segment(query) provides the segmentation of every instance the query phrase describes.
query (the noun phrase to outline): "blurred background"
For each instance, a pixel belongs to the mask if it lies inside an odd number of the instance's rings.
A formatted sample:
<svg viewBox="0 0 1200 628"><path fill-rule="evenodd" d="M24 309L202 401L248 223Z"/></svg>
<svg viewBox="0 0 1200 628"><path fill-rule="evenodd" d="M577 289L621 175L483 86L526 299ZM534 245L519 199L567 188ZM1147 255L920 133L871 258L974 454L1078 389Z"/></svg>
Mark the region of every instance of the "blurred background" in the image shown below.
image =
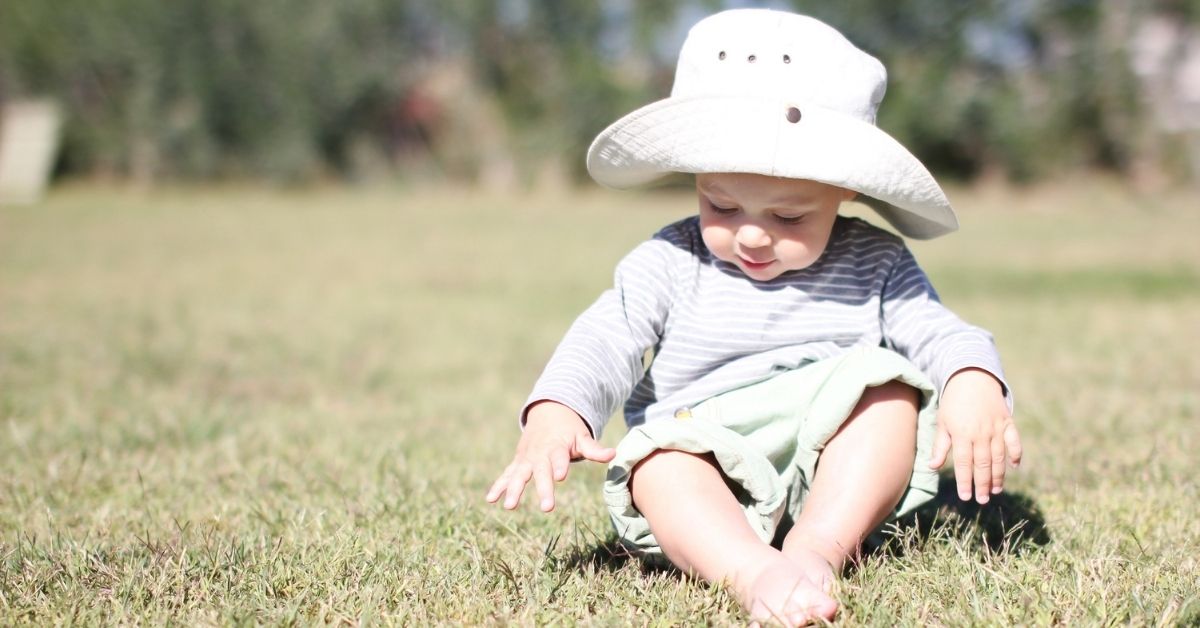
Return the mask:
<svg viewBox="0 0 1200 628"><path fill-rule="evenodd" d="M10 144L22 125L61 132L61 145L48 164L54 179L114 179L141 183L260 179L289 183L320 181L441 180L503 190L568 185L585 179L582 154L594 134L626 111L669 93L676 54L690 24L713 10L752 3L706 0L447 0L439 3L414 0L175 0L3 0L0 4L0 92ZM1029 182L1079 170L1114 172L1148 188L1200 181L1200 1L1194 0L847 0L838 2L796 1L753 4L792 9L827 20L885 63L893 77L878 121L942 177ZM15 168L12 148L0 167ZM29 115L30 100L42 108Z"/></svg>

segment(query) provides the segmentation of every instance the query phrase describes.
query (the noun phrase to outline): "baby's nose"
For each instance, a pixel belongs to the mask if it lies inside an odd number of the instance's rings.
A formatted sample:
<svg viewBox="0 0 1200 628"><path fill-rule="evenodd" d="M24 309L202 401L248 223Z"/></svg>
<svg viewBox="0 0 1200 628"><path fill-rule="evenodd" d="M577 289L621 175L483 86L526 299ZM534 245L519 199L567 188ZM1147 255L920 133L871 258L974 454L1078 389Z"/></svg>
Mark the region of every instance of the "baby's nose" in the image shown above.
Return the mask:
<svg viewBox="0 0 1200 628"><path fill-rule="evenodd" d="M759 226L752 224L744 224L737 230L736 239L741 246L749 248L757 248L769 245L771 241L769 234Z"/></svg>

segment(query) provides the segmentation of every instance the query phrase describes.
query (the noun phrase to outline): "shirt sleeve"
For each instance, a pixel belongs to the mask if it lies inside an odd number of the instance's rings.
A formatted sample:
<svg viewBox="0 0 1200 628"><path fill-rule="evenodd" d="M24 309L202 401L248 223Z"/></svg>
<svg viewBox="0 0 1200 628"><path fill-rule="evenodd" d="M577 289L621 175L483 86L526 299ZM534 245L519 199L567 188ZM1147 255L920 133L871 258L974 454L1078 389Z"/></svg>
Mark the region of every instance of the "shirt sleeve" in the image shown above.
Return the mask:
<svg viewBox="0 0 1200 628"><path fill-rule="evenodd" d="M598 438L609 418L626 399L644 374L643 357L647 350L657 345L662 335L671 299L670 244L656 238L644 243L627 255L618 265L614 274L614 285L576 319L556 349L519 414L522 427L530 406L539 401L551 400L571 408L583 418L594 436Z"/></svg>
<svg viewBox="0 0 1200 628"><path fill-rule="evenodd" d="M994 375L1003 386L1010 413L1013 409L1013 398L1002 368L992 335L984 329L966 323L941 303L935 290L909 250L903 247L887 278L882 294L881 303L884 337L890 346L905 356L930 377L940 395L951 375L965 368L980 368Z"/></svg>

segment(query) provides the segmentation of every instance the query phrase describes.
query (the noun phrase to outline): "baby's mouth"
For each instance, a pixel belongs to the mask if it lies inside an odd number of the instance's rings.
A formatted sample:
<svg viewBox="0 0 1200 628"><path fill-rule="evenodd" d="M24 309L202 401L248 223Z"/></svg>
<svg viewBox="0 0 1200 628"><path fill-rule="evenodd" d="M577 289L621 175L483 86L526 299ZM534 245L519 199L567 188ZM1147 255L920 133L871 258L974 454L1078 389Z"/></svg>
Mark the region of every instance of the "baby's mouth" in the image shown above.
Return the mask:
<svg viewBox="0 0 1200 628"><path fill-rule="evenodd" d="M751 269L759 269L764 268L771 265L775 260L771 260L763 262L757 262L749 260L743 257L739 257L744 266Z"/></svg>

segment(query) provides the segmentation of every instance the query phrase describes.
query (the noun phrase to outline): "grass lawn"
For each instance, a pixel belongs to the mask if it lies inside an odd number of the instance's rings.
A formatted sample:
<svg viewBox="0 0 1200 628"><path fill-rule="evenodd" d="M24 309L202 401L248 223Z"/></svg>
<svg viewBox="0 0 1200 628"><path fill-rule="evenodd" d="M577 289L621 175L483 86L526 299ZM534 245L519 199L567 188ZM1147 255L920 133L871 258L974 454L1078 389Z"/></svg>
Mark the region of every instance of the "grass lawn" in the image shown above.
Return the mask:
<svg viewBox="0 0 1200 628"><path fill-rule="evenodd" d="M447 191L210 189L139 194L85 187L62 190L37 207L0 208L0 625L72 623L382 623L737 624L743 617L730 595L666 571L650 571L616 553L598 489L604 469L577 465L549 517L529 505L512 514L485 505L481 495L512 456L518 407L570 320L606 286L619 256L663 224L692 210L692 200L676 192L499 198ZM1200 618L1200 248L1200 196L1137 196L1105 181L1084 180L1028 191L955 191L964 230L943 240L911 245L950 307L996 334L1014 388L1027 459L1004 495L985 508L958 505L951 491L887 536L841 582L845 624L1197 624ZM615 420L604 439L615 444L622 432Z"/></svg>

